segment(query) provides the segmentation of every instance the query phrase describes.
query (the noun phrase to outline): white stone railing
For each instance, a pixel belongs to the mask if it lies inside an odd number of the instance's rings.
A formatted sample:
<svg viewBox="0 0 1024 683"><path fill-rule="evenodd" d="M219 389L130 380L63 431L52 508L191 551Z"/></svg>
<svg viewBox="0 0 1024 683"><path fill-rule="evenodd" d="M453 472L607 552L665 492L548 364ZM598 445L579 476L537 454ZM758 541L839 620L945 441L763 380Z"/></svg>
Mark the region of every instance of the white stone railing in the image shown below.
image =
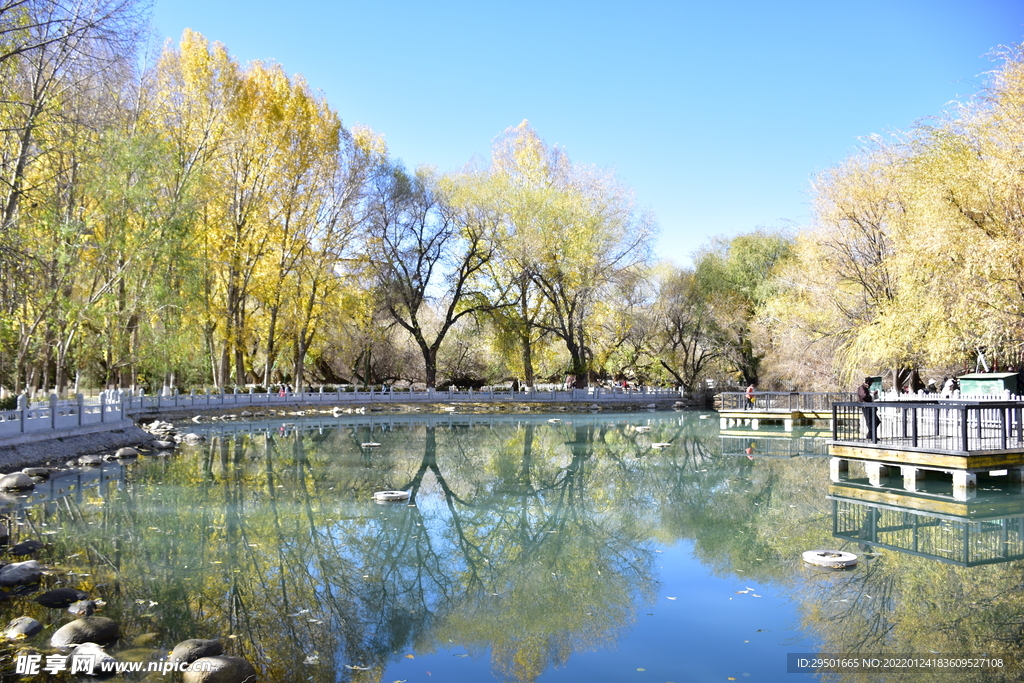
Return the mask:
<svg viewBox="0 0 1024 683"><path fill-rule="evenodd" d="M60 401L52 394L48 402L29 405L25 396L18 396L18 407L13 410L0 411L0 439L27 434L38 434L71 430L84 426L99 425L106 423L118 423L126 419L125 401L111 402L107 396L101 396L98 401L87 403L81 393L73 401Z"/></svg>
<svg viewBox="0 0 1024 683"><path fill-rule="evenodd" d="M0 440L28 434L41 435L108 423L119 423L133 415L181 409L202 408L240 408L297 404L328 405L360 403L510 402L515 403L568 403L577 402L606 403L646 403L681 399L681 391L655 388L631 389L593 387L585 389L537 391L517 391L494 389L457 391L453 390L399 391L395 390L287 392L256 393L251 390L247 392L170 394L151 396L135 396L119 391L104 391L98 398L86 400L80 393L74 400L58 400L55 394L46 402L29 404L25 396L19 396L17 409L0 412Z"/></svg>
<svg viewBox="0 0 1024 683"><path fill-rule="evenodd" d="M655 401L678 400L684 396L680 390L650 388L634 389L592 387L583 389L538 391L501 389L467 390L463 391L451 390L400 391L392 390L343 391L274 392L262 393L249 392L176 394L152 396L124 396L125 413L130 414L180 408L237 407L278 405L298 403L320 405L350 403L514 402L518 403L625 402L643 403Z"/></svg>

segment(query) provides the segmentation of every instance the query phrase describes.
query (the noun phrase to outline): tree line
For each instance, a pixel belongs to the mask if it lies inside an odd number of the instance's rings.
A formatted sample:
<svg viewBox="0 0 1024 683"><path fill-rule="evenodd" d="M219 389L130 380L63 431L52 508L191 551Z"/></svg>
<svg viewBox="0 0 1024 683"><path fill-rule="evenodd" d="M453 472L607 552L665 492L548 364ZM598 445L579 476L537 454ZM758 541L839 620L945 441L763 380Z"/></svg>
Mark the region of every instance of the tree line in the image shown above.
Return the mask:
<svg viewBox="0 0 1024 683"><path fill-rule="evenodd" d="M238 64L225 47L190 31L157 51L147 50L145 7L134 0L1 0L0 13L0 384L12 391L108 386L130 388L367 383L483 384L518 379L526 386L571 375L579 386L596 381L663 383L695 390L706 380L815 388L844 382L867 364L914 367L962 362L968 353L1009 359L1023 286L1014 231L1020 186L1013 161L1020 127L1020 53L1011 50L984 95L941 124L920 128L896 142L878 142L816 179L814 223L796 233L765 229L710 242L685 269L658 261L652 253L656 223L612 172L574 162L524 121L497 136L489 159L474 159L460 170L408 169L390 154L383 135L366 127L347 127L322 95L277 63Z"/></svg>

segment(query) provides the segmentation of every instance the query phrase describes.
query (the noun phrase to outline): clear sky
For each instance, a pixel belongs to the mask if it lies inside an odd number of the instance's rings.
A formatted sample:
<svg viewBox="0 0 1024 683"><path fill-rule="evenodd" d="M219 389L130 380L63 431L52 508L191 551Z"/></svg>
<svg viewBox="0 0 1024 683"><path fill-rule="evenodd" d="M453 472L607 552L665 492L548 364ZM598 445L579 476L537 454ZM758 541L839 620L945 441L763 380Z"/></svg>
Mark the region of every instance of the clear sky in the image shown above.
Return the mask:
<svg viewBox="0 0 1024 683"><path fill-rule="evenodd" d="M323 92L347 125L365 124L385 135L392 153L411 167L428 163L446 171L460 168L475 155L487 158L492 138L526 118L547 143L563 146L573 161L613 168L658 219L660 233L656 255L683 264L714 235L733 235L763 226L803 225L808 222L809 183L814 174L844 159L864 137L905 129L976 92L995 63L988 55L996 46L1024 42L1024 0L861 0L854 2L737 0L730 2L499 0L373 1L156 0L153 19L158 35L177 40L186 27L224 44L242 62L273 59Z"/></svg>

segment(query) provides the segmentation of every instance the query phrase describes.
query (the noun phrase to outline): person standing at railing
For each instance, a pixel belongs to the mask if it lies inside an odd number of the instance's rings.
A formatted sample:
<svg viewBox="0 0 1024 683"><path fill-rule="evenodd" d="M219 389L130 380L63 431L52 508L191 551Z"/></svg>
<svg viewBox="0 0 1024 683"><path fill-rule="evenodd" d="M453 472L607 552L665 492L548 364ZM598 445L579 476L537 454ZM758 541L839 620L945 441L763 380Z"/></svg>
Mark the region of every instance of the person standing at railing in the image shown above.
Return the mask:
<svg viewBox="0 0 1024 683"><path fill-rule="evenodd" d="M755 386L752 382L747 388L745 394L746 401L744 406L744 410L748 409L753 410L755 407L756 400L755 399Z"/></svg>
<svg viewBox="0 0 1024 683"><path fill-rule="evenodd" d="M876 441L877 429L881 421L877 414L877 408L869 406L863 406L862 409L865 422L867 427L868 437L872 442ZM857 390L857 398L859 403L872 403L874 399L870 386L872 379L871 377L866 377L863 383Z"/></svg>

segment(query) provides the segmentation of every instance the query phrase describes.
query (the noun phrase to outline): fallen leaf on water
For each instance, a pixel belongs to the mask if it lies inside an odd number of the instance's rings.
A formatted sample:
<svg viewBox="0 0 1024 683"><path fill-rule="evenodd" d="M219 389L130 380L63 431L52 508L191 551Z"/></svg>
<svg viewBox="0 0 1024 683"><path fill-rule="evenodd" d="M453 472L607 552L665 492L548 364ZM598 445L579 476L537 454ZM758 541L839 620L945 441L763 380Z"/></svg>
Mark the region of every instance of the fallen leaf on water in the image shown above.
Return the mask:
<svg viewBox="0 0 1024 683"><path fill-rule="evenodd" d="M667 599L670 600L675 600L678 598L674 597L668 597L667 595Z"/></svg>
<svg viewBox="0 0 1024 683"><path fill-rule="evenodd" d="M404 656L406 657L404 658L413 659L415 658L413 654L408 654Z"/></svg>
<svg viewBox="0 0 1024 683"><path fill-rule="evenodd" d="M460 658L464 658L470 656L467 654L455 654L453 655Z"/></svg>
<svg viewBox="0 0 1024 683"><path fill-rule="evenodd" d="M642 672L647 670L644 668L638 668L636 669L638 672Z"/></svg>
<svg viewBox="0 0 1024 683"><path fill-rule="evenodd" d="M728 677L728 680L733 681L737 679L734 677Z"/></svg>

